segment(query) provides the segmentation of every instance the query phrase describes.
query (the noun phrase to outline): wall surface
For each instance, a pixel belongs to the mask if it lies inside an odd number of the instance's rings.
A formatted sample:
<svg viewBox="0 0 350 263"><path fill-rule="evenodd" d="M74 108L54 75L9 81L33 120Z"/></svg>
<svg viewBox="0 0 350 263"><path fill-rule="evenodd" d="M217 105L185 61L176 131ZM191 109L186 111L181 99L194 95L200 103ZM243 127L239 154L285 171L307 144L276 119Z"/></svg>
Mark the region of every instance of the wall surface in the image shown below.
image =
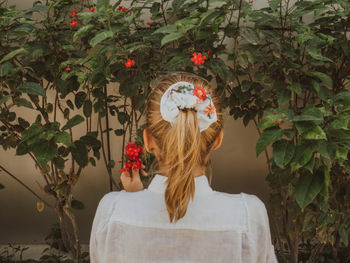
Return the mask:
<svg viewBox="0 0 350 263"><path fill-rule="evenodd" d="M212 153L212 167L213 175L211 187L215 190L230 193L238 193L242 192L255 194L266 203L269 189L265 179L267 172L266 158L263 153L256 159L255 152L255 145L258 138L258 134L252 122L245 128L241 120L235 120L226 114L224 126L224 137L222 147ZM0 191L0 244L11 242L33 244L45 243L44 239L52 224L56 222L55 212L46 207L41 213L36 210L36 204L37 198L17 182L4 173L0 171L0 182L7 187ZM107 173L101 159L95 167L90 166L84 170L74 189L74 196L85 204L86 209L75 212L80 228L82 243L88 244L92 221L99 201L104 194L108 193L108 180ZM14 150L4 151L0 149L0 162L11 172L36 191L41 196L45 196L37 184L44 185L44 181L30 159L25 156L15 156ZM115 160L120 160L121 140L113 134L113 145L112 154ZM23 9L32 7L32 1L9 0L8 5L16 4L18 8ZM266 5L265 1L254 1L254 8L260 8ZM117 181L119 166L113 170ZM118 87L111 87L116 93ZM122 4L127 5L127 0ZM32 113L27 112L28 116Z"/></svg>

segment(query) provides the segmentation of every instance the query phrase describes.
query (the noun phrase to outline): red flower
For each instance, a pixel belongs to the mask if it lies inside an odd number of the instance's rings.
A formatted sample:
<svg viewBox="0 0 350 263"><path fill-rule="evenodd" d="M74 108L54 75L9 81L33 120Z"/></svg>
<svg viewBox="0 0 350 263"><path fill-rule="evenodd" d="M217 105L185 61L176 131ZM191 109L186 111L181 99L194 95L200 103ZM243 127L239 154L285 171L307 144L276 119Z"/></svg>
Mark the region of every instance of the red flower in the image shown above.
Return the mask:
<svg viewBox="0 0 350 263"><path fill-rule="evenodd" d="M134 60L132 60L128 59L128 60L125 64L126 67L132 67L134 62Z"/></svg>
<svg viewBox="0 0 350 263"><path fill-rule="evenodd" d="M214 106L210 104L211 105L208 105L205 109L205 115L206 113L209 117L210 119L210 115L214 113L216 109L215 110L215 106Z"/></svg>
<svg viewBox="0 0 350 263"><path fill-rule="evenodd" d="M348 66L347 65L346 71L349 72L350 72L350 67Z"/></svg>
<svg viewBox="0 0 350 263"><path fill-rule="evenodd" d="M124 168L123 168L118 171L122 172L126 171L130 171L130 169L139 169L141 168L143 164L142 161L142 157L144 153L143 151L143 147L136 145L135 142L129 142L127 146L125 148L126 152L126 156L128 159L129 160L125 162Z"/></svg>
<svg viewBox="0 0 350 263"><path fill-rule="evenodd" d="M197 96L197 97L203 101L206 99L206 91L203 87L199 86L195 86L195 89L193 91L193 95Z"/></svg>
<svg viewBox="0 0 350 263"><path fill-rule="evenodd" d="M67 68L64 70L69 71L72 69L70 67L65 67Z"/></svg>
<svg viewBox="0 0 350 263"><path fill-rule="evenodd" d="M94 9L93 7L89 9L90 12L94 12L95 8Z"/></svg>
<svg viewBox="0 0 350 263"><path fill-rule="evenodd" d="M73 19L73 20L70 24L71 28L72 27L76 26L77 22L77 21Z"/></svg>
<svg viewBox="0 0 350 263"><path fill-rule="evenodd" d="M152 21L148 21L147 23L148 25L152 25Z"/></svg>
<svg viewBox="0 0 350 263"><path fill-rule="evenodd" d="M209 49L207 52L208 56L210 53Z"/></svg>
<svg viewBox="0 0 350 263"><path fill-rule="evenodd" d="M77 11L75 10L73 11L71 16L73 17L77 15Z"/></svg>
<svg viewBox="0 0 350 263"><path fill-rule="evenodd" d="M126 11L126 8L123 6L120 6L116 9L121 11L124 12Z"/></svg>
<svg viewBox="0 0 350 263"><path fill-rule="evenodd" d="M206 56L202 56L200 52L196 53L198 54L194 53L192 54L193 56L191 59L191 61L193 61L195 65L205 64L204 63L205 58L206 60Z"/></svg>

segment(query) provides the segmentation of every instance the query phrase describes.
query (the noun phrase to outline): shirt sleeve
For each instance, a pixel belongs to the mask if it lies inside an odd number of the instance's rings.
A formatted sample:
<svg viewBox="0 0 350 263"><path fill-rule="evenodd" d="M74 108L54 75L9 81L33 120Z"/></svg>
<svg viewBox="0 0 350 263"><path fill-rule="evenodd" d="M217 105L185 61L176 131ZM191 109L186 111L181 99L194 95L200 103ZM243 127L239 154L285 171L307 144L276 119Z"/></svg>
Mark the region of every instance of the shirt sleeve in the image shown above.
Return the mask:
<svg viewBox="0 0 350 263"><path fill-rule="evenodd" d="M104 195L100 201L96 210L92 225L89 243L89 247L90 263L98 263L102 262L101 255L103 252L103 248L98 244L97 239L98 232L107 224L110 217L113 211L113 205L119 192L120 191L114 191Z"/></svg>
<svg viewBox="0 0 350 263"><path fill-rule="evenodd" d="M248 260L247 262L278 263L275 253L274 248L271 241L271 236L268 215L265 205L257 196L248 194L244 194L244 197L246 204L248 220L248 230L246 238L245 251L247 255L245 255Z"/></svg>

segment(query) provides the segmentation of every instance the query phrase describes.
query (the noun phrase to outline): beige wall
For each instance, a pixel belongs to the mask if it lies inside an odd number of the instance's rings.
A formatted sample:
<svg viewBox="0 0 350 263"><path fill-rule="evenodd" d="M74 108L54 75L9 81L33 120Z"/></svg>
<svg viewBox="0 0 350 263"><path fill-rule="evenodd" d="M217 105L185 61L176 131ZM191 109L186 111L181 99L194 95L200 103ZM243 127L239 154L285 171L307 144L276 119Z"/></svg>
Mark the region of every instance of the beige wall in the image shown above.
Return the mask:
<svg viewBox="0 0 350 263"><path fill-rule="evenodd" d="M255 144L259 136L252 122L245 128L240 120L235 120L226 114L223 146L212 153L212 165L213 173L212 186L214 190L232 193L244 192L256 195L266 202L269 190L265 178L267 174L267 168L264 154L260 155L258 160L255 156ZM0 182L7 187L0 191L0 244L9 242L24 243L44 243L44 238L47 234L51 225L57 220L53 210L46 208L40 214L36 209L37 198L26 189L3 172L0 172ZM75 198L82 201L86 206L85 210L75 212L80 228L82 243L88 243L92 222L97 205L102 196L108 192L108 179L106 171L101 159L96 168L91 166L84 169L80 179L74 189ZM0 149L0 163L43 197L46 195L38 188L37 182L44 186L44 181L34 166L32 160L24 156L15 156L15 151L11 150L6 152ZM120 139L112 133L113 144L112 155L115 160L120 160L120 152L121 144ZM20 8L30 8L32 1L9 0L8 5L16 4ZM260 8L266 1L255 2L255 7ZM114 171L114 175L118 177L118 166ZM112 87L113 91L117 91L117 87ZM112 127L117 127L115 122ZM31 112L25 112L30 116Z"/></svg>

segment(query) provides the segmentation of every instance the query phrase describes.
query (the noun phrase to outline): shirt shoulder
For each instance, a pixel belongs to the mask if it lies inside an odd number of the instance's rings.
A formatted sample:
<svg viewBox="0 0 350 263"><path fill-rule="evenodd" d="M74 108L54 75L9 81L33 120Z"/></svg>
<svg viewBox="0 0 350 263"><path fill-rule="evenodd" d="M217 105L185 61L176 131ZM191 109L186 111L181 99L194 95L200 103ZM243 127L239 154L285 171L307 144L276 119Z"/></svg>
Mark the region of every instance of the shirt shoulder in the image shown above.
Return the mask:
<svg viewBox="0 0 350 263"><path fill-rule="evenodd" d="M251 194L241 193L244 202L246 207L247 213L248 226L248 230L253 230L258 227L268 228L269 224L268 216L266 207L264 203L260 198L255 195Z"/></svg>

